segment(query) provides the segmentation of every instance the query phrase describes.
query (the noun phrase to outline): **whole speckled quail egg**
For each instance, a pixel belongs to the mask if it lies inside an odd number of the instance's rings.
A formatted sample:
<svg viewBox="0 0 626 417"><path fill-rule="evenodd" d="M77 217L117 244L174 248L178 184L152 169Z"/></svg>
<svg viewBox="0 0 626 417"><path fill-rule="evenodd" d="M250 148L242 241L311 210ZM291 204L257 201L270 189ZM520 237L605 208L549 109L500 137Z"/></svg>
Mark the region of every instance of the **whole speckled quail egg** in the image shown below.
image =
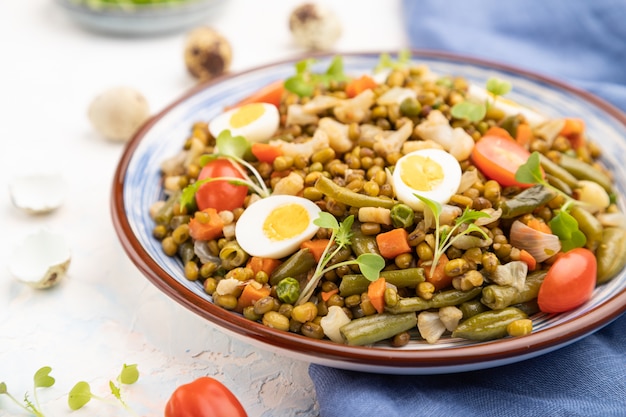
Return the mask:
<svg viewBox="0 0 626 417"><path fill-rule="evenodd" d="M199 27L188 33L184 50L184 57L186 66L189 72L195 77L203 81L214 78L228 71L230 67L232 59L232 49L229 41L215 30L209 27Z"/></svg>
<svg viewBox="0 0 626 417"><path fill-rule="evenodd" d="M88 117L93 127L101 134L108 139L116 141L128 141L141 125L149 118L150 112L148 103L143 94L133 88L124 86L119 86L108 89L96 97L91 103L88 110Z"/></svg>
<svg viewBox="0 0 626 417"><path fill-rule="evenodd" d="M327 7L312 3L304 3L293 10L289 18L289 27L296 43L305 48L313 50L327 50L331 48L340 37L342 30L340 21L333 11Z"/></svg>

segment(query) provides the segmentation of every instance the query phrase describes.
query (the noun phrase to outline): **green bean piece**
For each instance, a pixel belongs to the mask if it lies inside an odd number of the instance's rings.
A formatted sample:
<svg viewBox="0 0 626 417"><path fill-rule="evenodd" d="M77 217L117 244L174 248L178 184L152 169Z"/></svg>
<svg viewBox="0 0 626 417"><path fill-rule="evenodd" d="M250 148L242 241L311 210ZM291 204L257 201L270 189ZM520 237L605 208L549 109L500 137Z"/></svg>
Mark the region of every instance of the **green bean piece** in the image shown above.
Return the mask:
<svg viewBox="0 0 626 417"><path fill-rule="evenodd" d="M157 213L155 217L155 223L162 225L169 225L173 215L174 206L177 204L180 197L180 192L176 192L171 194Z"/></svg>
<svg viewBox="0 0 626 417"><path fill-rule="evenodd" d="M532 300L521 303L511 305L511 307L514 307L519 309L525 313L529 316L531 316L535 314L540 312L540 309L538 305L537 298Z"/></svg>
<svg viewBox="0 0 626 417"><path fill-rule="evenodd" d="M241 248L237 242L233 240L226 243L220 251L219 256L222 262L222 267L228 270L244 265L249 258L249 255Z"/></svg>
<svg viewBox="0 0 626 417"><path fill-rule="evenodd" d="M350 190L344 187L339 186L330 179L320 175L314 186L325 195L341 203L354 207L381 207L391 209L395 203L393 200L376 197L358 193Z"/></svg>
<svg viewBox="0 0 626 417"><path fill-rule="evenodd" d="M502 209L502 213L501 217L507 219L517 217L521 215L531 213L537 208L545 204L557 196L557 193L553 190L540 184L537 184L521 192L512 198L502 201L500 208Z"/></svg>
<svg viewBox="0 0 626 417"><path fill-rule="evenodd" d="M348 344L360 346L372 344L392 337L398 334L409 330L413 328L417 325L417 318L415 313L410 312L402 314L390 314L386 313L370 315L353 320L340 328L340 332L343 336Z"/></svg>
<svg viewBox="0 0 626 417"><path fill-rule="evenodd" d="M575 188L577 186L578 180L576 177L544 155L540 153L540 164L545 173L561 181L571 188Z"/></svg>
<svg viewBox="0 0 626 417"><path fill-rule="evenodd" d="M563 153L560 158L560 166L563 168L579 180L589 180L597 183L600 185L610 194L613 190L611 179L606 174L581 160Z"/></svg>
<svg viewBox="0 0 626 417"><path fill-rule="evenodd" d="M546 269L540 271L536 271L528 275L525 280L524 287L521 291L512 286L498 285L494 284L486 286L482 290L482 295L481 302L488 307L494 310L502 309L512 305L529 301L536 298L540 287L547 273Z"/></svg>
<svg viewBox="0 0 626 417"><path fill-rule="evenodd" d="M368 253L380 254L376 241L375 236L367 235L363 234L359 222L354 222L352 229L351 248L353 252L357 257L363 254Z"/></svg>
<svg viewBox="0 0 626 417"><path fill-rule="evenodd" d="M507 336L507 328L508 324L516 320L528 318L526 313L519 309L514 307L509 307L501 310L491 310L475 315L460 323L458 327L452 332L452 337L457 337L475 341L487 341L501 338Z"/></svg>
<svg viewBox="0 0 626 417"><path fill-rule="evenodd" d="M618 227L608 227L604 229L602 241L599 245L596 252L597 264L597 284L605 283L613 278L623 269L626 264L626 230Z"/></svg>
<svg viewBox="0 0 626 417"><path fill-rule="evenodd" d="M291 277L288 277L281 280L275 287L276 294L279 300L283 302L283 303L292 304L296 302L300 294L300 286L299 281Z"/></svg>
<svg viewBox="0 0 626 417"><path fill-rule="evenodd" d="M572 195L572 188L566 183L557 177L554 176L546 173L545 178L549 184L557 189L562 192L568 195Z"/></svg>
<svg viewBox="0 0 626 417"><path fill-rule="evenodd" d="M489 310L487 306L486 306L478 300L471 300L463 303L459 305L459 308L463 314L463 321L475 315Z"/></svg>
<svg viewBox="0 0 626 417"><path fill-rule="evenodd" d="M420 282L424 282L425 278L423 268L409 268L403 269L385 271L381 271L380 276L385 278L387 282L399 288L416 287ZM343 276L339 288L341 297L347 297L351 295L360 294L367 291L368 286L371 282L364 275L358 274L348 274Z"/></svg>
<svg viewBox="0 0 626 417"><path fill-rule="evenodd" d="M579 206L574 205L570 210L570 214L575 218L578 223L578 228L586 236L586 242L585 246L590 250L595 252L603 238L603 227L599 220L593 214Z"/></svg>
<svg viewBox="0 0 626 417"><path fill-rule="evenodd" d="M270 277L270 285L276 285L283 279L289 277L293 277L297 279L305 275L311 268L315 267L316 263L315 258L308 249L300 249L277 267L272 273Z"/></svg>
<svg viewBox="0 0 626 417"><path fill-rule="evenodd" d="M395 228L408 228L414 224L415 213L409 206L405 204L400 203L396 204L391 208L390 215L392 223Z"/></svg>
<svg viewBox="0 0 626 417"><path fill-rule="evenodd" d="M482 287L476 287L468 291L452 290L441 291L433 295L433 296L430 300L426 300L420 297L415 297L401 298L395 306L386 306L386 311L393 314L397 314L409 312L414 312L427 310L433 308L439 308L449 306L455 306L475 298L481 293Z"/></svg>

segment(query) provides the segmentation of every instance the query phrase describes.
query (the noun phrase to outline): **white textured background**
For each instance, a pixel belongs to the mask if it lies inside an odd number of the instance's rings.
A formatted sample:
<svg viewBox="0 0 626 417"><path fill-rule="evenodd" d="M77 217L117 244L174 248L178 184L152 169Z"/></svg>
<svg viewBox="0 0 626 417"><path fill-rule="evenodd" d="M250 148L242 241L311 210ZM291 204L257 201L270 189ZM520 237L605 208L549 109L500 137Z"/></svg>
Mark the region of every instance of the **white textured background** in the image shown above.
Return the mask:
<svg viewBox="0 0 626 417"><path fill-rule="evenodd" d="M27 390L32 395L32 375L37 369L48 364L57 383L51 388L38 391L44 414L57 417L71 415L66 403L69 390L79 380L89 381L95 394L107 395L109 380L116 377L124 364L138 364L141 375L138 383L124 391L125 400L142 416L160 416L167 399L176 387L203 375L215 376L232 390L251 416L316 416L315 392L307 373L307 363L281 357L234 339L175 303L150 284L126 257L111 225L109 203L112 175L124 146L100 139L92 130L86 118L86 107L97 94L114 85L129 85L144 93L155 113L193 86L196 81L187 74L182 57L185 33L149 38L129 39L92 34L74 25L52 0L4 0L0 4L0 231L0 382L4 381L12 394L21 399ZM220 11L206 22L227 37L233 46L233 71L242 70L304 52L293 44L286 24L290 11L302 2L291 0L228 0ZM343 33L336 46L337 51L397 50L407 46L401 26L399 1L358 0L328 3L342 21ZM43 227L64 234L72 251L72 262L66 281L49 291L35 291L13 280L6 267L13 247L21 239ZM30 216L11 206L7 183L13 174L39 167L59 169L67 180L68 192L63 207L45 216ZM129 415L120 408L93 401L73 416ZM0 417L24 415L4 397L0 395Z"/></svg>

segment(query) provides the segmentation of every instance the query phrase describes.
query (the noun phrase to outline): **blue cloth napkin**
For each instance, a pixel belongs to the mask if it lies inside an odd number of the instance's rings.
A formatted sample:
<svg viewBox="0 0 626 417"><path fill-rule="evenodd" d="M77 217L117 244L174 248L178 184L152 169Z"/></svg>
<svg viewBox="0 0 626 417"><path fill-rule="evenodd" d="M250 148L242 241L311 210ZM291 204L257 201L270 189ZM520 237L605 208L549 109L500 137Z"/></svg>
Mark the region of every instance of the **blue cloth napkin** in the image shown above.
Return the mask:
<svg viewBox="0 0 626 417"><path fill-rule="evenodd" d="M379 416L383 417L432 416L498 416L569 416L626 416L626 316L622 316L609 325L582 340L545 355L514 364L483 370L446 375L404 376L372 374L334 369L314 364L310 366L309 373L314 383L322 417ZM569 0L445 0L402 0L404 22L412 48L449 51L508 64L561 80L598 95L626 112L626 3L620 0L573 1Z"/></svg>

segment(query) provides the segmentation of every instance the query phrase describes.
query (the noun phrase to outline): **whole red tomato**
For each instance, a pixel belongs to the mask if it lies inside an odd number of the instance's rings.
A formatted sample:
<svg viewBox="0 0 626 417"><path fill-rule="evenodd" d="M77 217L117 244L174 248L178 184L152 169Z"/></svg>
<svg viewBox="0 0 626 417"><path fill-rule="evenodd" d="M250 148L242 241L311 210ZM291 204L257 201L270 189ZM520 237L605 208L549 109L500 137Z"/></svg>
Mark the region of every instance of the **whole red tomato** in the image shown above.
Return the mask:
<svg viewBox="0 0 626 417"><path fill-rule="evenodd" d="M199 210L204 210L208 208L213 208L218 211L229 210L231 211L235 209L243 206L244 200L248 192L248 187L244 185L235 185L230 183L225 180L218 180L205 183L200 186L195 195L196 203ZM198 180L202 180L210 178L227 177L243 179L243 176L230 160L226 159L215 159L205 165L198 176Z"/></svg>
<svg viewBox="0 0 626 417"><path fill-rule="evenodd" d="M201 377L189 383L179 386L172 394L166 405L164 416L167 417L247 417L247 414L242 405L230 390L218 380L210 377Z"/></svg>
<svg viewBox="0 0 626 417"><path fill-rule="evenodd" d="M540 288L537 299L540 310L547 313L556 313L568 311L581 305L588 300L591 296L596 284L597 262L593 253L585 248L576 248L561 255L550 268Z"/></svg>

